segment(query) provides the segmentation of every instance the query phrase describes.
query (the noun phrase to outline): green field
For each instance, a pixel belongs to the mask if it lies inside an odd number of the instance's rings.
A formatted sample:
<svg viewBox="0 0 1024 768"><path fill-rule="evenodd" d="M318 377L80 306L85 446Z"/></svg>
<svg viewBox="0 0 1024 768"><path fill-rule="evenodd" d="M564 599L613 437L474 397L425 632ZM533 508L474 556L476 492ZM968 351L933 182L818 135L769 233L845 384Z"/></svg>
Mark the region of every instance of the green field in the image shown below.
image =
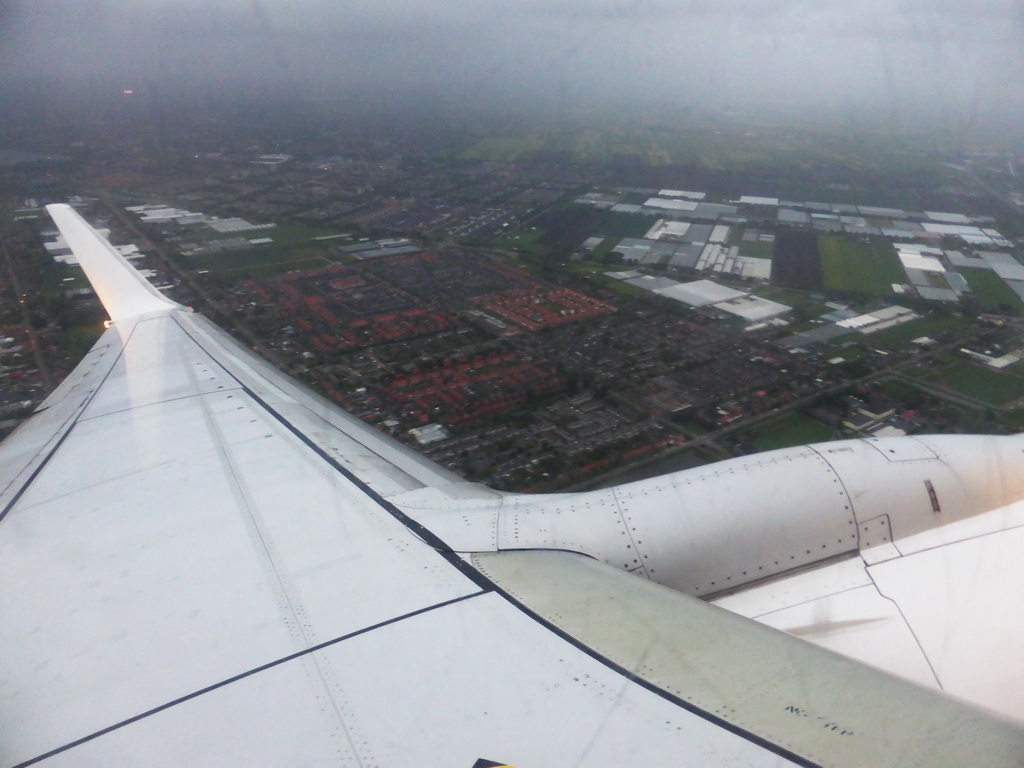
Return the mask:
<svg viewBox="0 0 1024 768"><path fill-rule="evenodd" d="M857 345L853 345L840 350L836 350L830 353L834 357L842 358L844 361L848 362L860 359L866 354L864 347Z"/></svg>
<svg viewBox="0 0 1024 768"><path fill-rule="evenodd" d="M1020 307L1021 301L1013 291L993 271L986 269L961 268L959 271L966 281L976 297L982 309L989 310L999 310L1003 307Z"/></svg>
<svg viewBox="0 0 1024 768"><path fill-rule="evenodd" d="M1002 415L999 420L1002 423L1018 431L1024 431L1024 409L1018 409L1009 411Z"/></svg>
<svg viewBox="0 0 1024 768"><path fill-rule="evenodd" d="M896 400L903 401L913 397L929 396L924 391L904 381L892 379L887 379L879 382L877 385L878 390Z"/></svg>
<svg viewBox="0 0 1024 768"><path fill-rule="evenodd" d="M342 234L339 230L290 224L289 225L262 231L258 236L272 237L276 246L294 246L311 244L315 238ZM347 245L355 240L351 238L339 238L325 242L325 244L338 245Z"/></svg>
<svg viewBox="0 0 1024 768"><path fill-rule="evenodd" d="M264 274L271 274L299 269L307 269L325 266L334 263L325 257L322 250L314 248L291 248L266 245L243 250L189 257L188 262L191 267L197 270L208 270L216 272L248 272Z"/></svg>
<svg viewBox="0 0 1024 768"><path fill-rule="evenodd" d="M944 331L962 327L968 322L961 318L950 316L929 316L873 333L866 337L868 343L895 348L902 348L912 340L925 336L933 338Z"/></svg>
<svg viewBox="0 0 1024 768"><path fill-rule="evenodd" d="M523 157L545 149L547 145L546 139L539 135L530 135L523 137L490 137L480 141L461 153L460 159L468 160L502 162L513 162Z"/></svg>
<svg viewBox="0 0 1024 768"><path fill-rule="evenodd" d="M745 257L765 259L772 259L774 252L774 242L759 242L739 242L739 254Z"/></svg>
<svg viewBox="0 0 1024 768"><path fill-rule="evenodd" d="M636 297L643 296L648 297L652 295L650 292L636 286L627 283L623 281L600 274L594 274L596 280L602 287L624 296Z"/></svg>
<svg viewBox="0 0 1024 768"><path fill-rule="evenodd" d="M250 239L267 237L273 240L275 245L282 246L293 246L311 243L315 237L343 234L337 230L317 227L311 227L298 224L290 224L286 226L277 226L265 229L236 232L220 232L204 226L191 226L184 236L189 241L201 244L207 242L239 237ZM340 238L328 242L334 245L340 245L349 244L352 240L344 238Z"/></svg>
<svg viewBox="0 0 1024 768"><path fill-rule="evenodd" d="M1015 376L972 364L961 360L945 368L929 378L931 382L980 401L999 406L1024 396L1024 379Z"/></svg>
<svg viewBox="0 0 1024 768"><path fill-rule="evenodd" d="M850 342L863 342L867 338L857 331L851 331L851 332L835 336L828 340L828 344L831 346L838 347Z"/></svg>
<svg viewBox="0 0 1024 768"><path fill-rule="evenodd" d="M494 248L529 253L543 253L544 249L536 242L545 234L545 230L534 227L529 227L506 235L497 240L492 244Z"/></svg>
<svg viewBox="0 0 1024 768"><path fill-rule="evenodd" d="M818 240L824 286L828 290L844 291L888 298L893 295L892 284L905 282L906 277L890 245L881 243L875 245L853 241L839 236L821 235Z"/></svg>
<svg viewBox="0 0 1024 768"><path fill-rule="evenodd" d="M663 126L637 124L631 116L629 125L605 121L602 127L558 125L523 135L494 135L479 140L460 153L460 159L474 161L513 162L527 158L539 152L561 152L577 163L602 164L628 158L640 165L651 167L674 165L688 165L722 171L740 171L753 166L789 165L806 159L810 153L823 162L858 168L863 167L864 161L853 153L838 151L822 143L813 146L785 135L738 134L718 130L716 126L692 126L682 130L675 124Z"/></svg>
<svg viewBox="0 0 1024 768"><path fill-rule="evenodd" d="M514 122L501 129L491 127L469 139L459 158L470 161L518 162L543 153L557 154L567 160L589 164L623 163L650 168L678 165L729 173L763 172L771 167L785 167L786 173L773 179L778 196L796 200L817 198L821 190L818 168L848 168L856 172L875 171L879 181L850 188L829 190L833 202L911 207L920 200L907 183L892 183L892 178L911 178L925 186L938 179L932 158L920 148L924 137L919 129L908 135L894 135L888 130L882 139L873 124L838 123L817 118L795 122L790 114L783 124L767 115L745 115L737 120L720 115L657 106L640 110L619 110L615 113L583 107L546 124L533 121L529 130Z"/></svg>
<svg viewBox="0 0 1024 768"><path fill-rule="evenodd" d="M591 255L591 259L595 261L609 261L616 262L610 255L614 248L619 245L623 238L619 237L606 237L594 250ZM619 262L622 259L621 255L615 257Z"/></svg>
<svg viewBox="0 0 1024 768"><path fill-rule="evenodd" d="M822 296L812 297L810 292L801 290L768 285L755 288L754 293L763 297L786 305L795 308L802 308L810 316L819 312L823 313L831 310L825 307Z"/></svg>
<svg viewBox="0 0 1024 768"><path fill-rule="evenodd" d="M796 413L783 416L778 419L757 427L753 430L750 442L759 449L763 451L827 441L833 439L833 431L820 423Z"/></svg>
<svg viewBox="0 0 1024 768"><path fill-rule="evenodd" d="M73 358L83 357L91 349L102 333L104 329L102 322L98 321L87 325L71 327L67 328L67 339L69 354Z"/></svg>

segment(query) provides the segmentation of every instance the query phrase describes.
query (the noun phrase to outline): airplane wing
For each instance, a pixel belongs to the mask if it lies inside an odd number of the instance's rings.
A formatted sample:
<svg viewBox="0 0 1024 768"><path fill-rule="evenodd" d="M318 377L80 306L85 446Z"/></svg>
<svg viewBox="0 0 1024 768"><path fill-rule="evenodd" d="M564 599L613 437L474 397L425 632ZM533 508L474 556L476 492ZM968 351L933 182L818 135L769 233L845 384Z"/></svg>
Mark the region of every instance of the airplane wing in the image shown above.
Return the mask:
<svg viewBox="0 0 1024 768"><path fill-rule="evenodd" d="M1020 436L931 436L896 439L887 438L807 447L843 479L844 492L854 508L860 534L858 551L848 558L790 577L717 598L716 604L811 641L1024 720L1024 667L1019 656L1024 645L1023 599L1017 586L1024 581L1024 471L1024 439Z"/></svg>
<svg viewBox="0 0 1024 768"><path fill-rule="evenodd" d="M65 382L0 449L0 763L11 766L155 765L546 766L676 765L729 766L901 766L1024 765L1024 731L1020 726L581 554L564 551L500 551L488 528L469 524L474 509L486 519L505 498L436 467L294 384L203 318L153 292L68 206L49 207L115 322ZM448 507L480 537L478 552L459 552L434 529L455 530L459 519L435 527L404 498Z"/></svg>

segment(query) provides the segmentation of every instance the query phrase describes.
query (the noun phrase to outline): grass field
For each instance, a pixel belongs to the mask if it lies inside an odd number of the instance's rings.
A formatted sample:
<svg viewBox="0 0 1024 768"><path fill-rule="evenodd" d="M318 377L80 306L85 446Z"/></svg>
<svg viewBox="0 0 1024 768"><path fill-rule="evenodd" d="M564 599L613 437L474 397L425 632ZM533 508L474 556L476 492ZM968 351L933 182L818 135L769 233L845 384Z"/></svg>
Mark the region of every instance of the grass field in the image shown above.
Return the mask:
<svg viewBox="0 0 1024 768"><path fill-rule="evenodd" d="M842 167L858 173L871 170L884 179L852 188L829 190L833 201L906 207L920 200L906 184L886 183L888 177L935 175L931 157L921 151L921 142L932 143L916 128L912 135L894 135L887 130L882 139L873 125L813 119L794 122L790 114L783 125L767 114L755 117L758 128L751 131L748 116L740 124L716 114L657 108L649 110L621 110L612 114L587 108L576 110L546 124L534 122L529 132L514 124L479 137L459 155L462 159L507 162L523 159L533 153L556 153L580 163L628 162L652 168L681 164L713 171L756 173L773 166L786 168L786 174L770 176L777 195L791 199L816 199L822 184L813 172L806 180L793 168Z"/></svg>
<svg viewBox="0 0 1024 768"><path fill-rule="evenodd" d="M239 237L250 239L267 237L273 240L276 245L289 246L308 244L316 237L342 234L337 230L299 225L278 226L266 229L252 230L246 230L239 232L220 232L204 226L197 225L190 228L184 236L186 240L201 244L207 242ZM349 244L349 240L339 238L331 244Z"/></svg>
<svg viewBox="0 0 1024 768"><path fill-rule="evenodd" d="M986 310L997 310L1004 305L1010 307L1020 307L1021 301L1013 291L993 271L986 269L979 269L961 268L959 271L966 281L975 295L981 307Z"/></svg>
<svg viewBox="0 0 1024 768"><path fill-rule="evenodd" d="M1024 379L972 364L965 361L959 361L945 368L929 379L934 383L980 401L994 405L1001 405L1024 396Z"/></svg>
<svg viewBox="0 0 1024 768"><path fill-rule="evenodd" d="M609 256L614 248L624 239L620 237L606 237L601 244L597 246L592 253L591 258L596 261L605 261Z"/></svg>
<svg viewBox="0 0 1024 768"><path fill-rule="evenodd" d="M747 257L765 259L772 259L774 251L774 242L758 242L741 242L739 245L739 255Z"/></svg>
<svg viewBox="0 0 1024 768"><path fill-rule="evenodd" d="M102 334L104 328L102 322L100 321L86 325L67 328L67 338L70 357L83 357L92 347Z"/></svg>
<svg viewBox="0 0 1024 768"><path fill-rule="evenodd" d="M866 353L865 349L859 345L854 345L841 350L835 350L834 354L830 353L834 357L842 358L844 360L848 362L862 358Z"/></svg>
<svg viewBox="0 0 1024 768"><path fill-rule="evenodd" d="M874 296L889 297L893 295L892 284L906 281L906 277L897 258L887 244L873 245L849 240L839 236L823 235L818 237L818 247L821 260L824 285L826 289L846 291Z"/></svg>
<svg viewBox="0 0 1024 768"><path fill-rule="evenodd" d="M337 230L299 225L290 225L240 234L250 238L269 237L273 242L242 249L186 257L188 264L194 268L213 271L234 272L245 270L259 269L262 275L334 263L327 256L326 246L315 243L313 238L338 234ZM237 236L209 231L213 234L195 238L199 242ZM332 245L346 244L348 240L340 239L328 241Z"/></svg>
<svg viewBox="0 0 1024 768"><path fill-rule="evenodd" d="M708 434L708 429L694 420L685 419L678 423L682 429L688 436L702 436Z"/></svg>
<svg viewBox="0 0 1024 768"><path fill-rule="evenodd" d="M803 308L809 313L819 312L832 311L824 306L824 302L820 295L812 299L812 293L796 289L782 288L773 286L755 288L754 293L769 299L795 308L799 307Z"/></svg>
<svg viewBox="0 0 1024 768"><path fill-rule="evenodd" d="M838 347L849 342L859 342L871 337L865 337L860 332L852 331L852 332L833 337L828 340L829 345Z"/></svg>
<svg viewBox="0 0 1024 768"><path fill-rule="evenodd" d="M530 227L507 235L492 243L495 248L536 254L543 253L544 249L536 242L545 234L545 230L534 227Z"/></svg>
<svg viewBox="0 0 1024 768"><path fill-rule="evenodd" d="M1000 423L1005 424L1018 431L1024 431L1024 408L1007 412L999 419Z"/></svg>
<svg viewBox="0 0 1024 768"><path fill-rule="evenodd" d="M878 389L885 394L894 399L902 401L915 396L921 396L924 391L904 381L889 379L878 383Z"/></svg>
<svg viewBox="0 0 1024 768"><path fill-rule="evenodd" d="M753 431L750 442L760 450L769 450L802 445L810 443L827 441L833 438L833 431L827 427L802 415L796 413L784 415L778 419L758 427Z"/></svg>
<svg viewBox="0 0 1024 768"><path fill-rule="evenodd" d="M928 316L907 323L870 334L867 338L871 344L886 346L893 348L900 348L917 338L925 336L933 337L944 331L965 326L970 322L962 318L947 316Z"/></svg>
<svg viewBox="0 0 1024 768"><path fill-rule="evenodd" d="M474 161L515 162L540 152L562 152L576 163L601 164L628 158L640 165L651 167L686 165L720 171L740 171L749 167L794 163L806 158L810 149L805 142L798 142L789 137L750 134L738 136L731 132L723 133L710 126L693 126L681 131L677 125L662 127L632 123L617 125L607 121L601 128L560 125L522 135L496 135L481 139L460 153L460 159ZM857 167L862 163L854 156L822 145L812 149L823 161Z"/></svg>
<svg viewBox="0 0 1024 768"><path fill-rule="evenodd" d="M263 274L310 268L327 265L333 262L325 257L322 250L315 248L292 248L267 245L239 251L229 251L217 254L211 254L189 258L189 265L196 269L204 269L218 272L259 271Z"/></svg>
<svg viewBox="0 0 1024 768"><path fill-rule="evenodd" d="M485 138L461 153L460 159L469 160L503 162L513 162L523 157L542 150L547 146L547 142L543 136L537 135L530 135L522 137L504 137L498 136Z"/></svg>
<svg viewBox="0 0 1024 768"><path fill-rule="evenodd" d="M258 235L272 238L276 246L288 246L309 245L314 238L342 234L339 230L298 225L291 225L284 227L278 227L263 231ZM339 238L328 242L333 245L345 245L352 241L343 238Z"/></svg>
<svg viewBox="0 0 1024 768"><path fill-rule="evenodd" d="M650 292L622 281L602 275L595 275L596 279L601 286L607 289L624 296L638 297L639 296L651 296Z"/></svg>

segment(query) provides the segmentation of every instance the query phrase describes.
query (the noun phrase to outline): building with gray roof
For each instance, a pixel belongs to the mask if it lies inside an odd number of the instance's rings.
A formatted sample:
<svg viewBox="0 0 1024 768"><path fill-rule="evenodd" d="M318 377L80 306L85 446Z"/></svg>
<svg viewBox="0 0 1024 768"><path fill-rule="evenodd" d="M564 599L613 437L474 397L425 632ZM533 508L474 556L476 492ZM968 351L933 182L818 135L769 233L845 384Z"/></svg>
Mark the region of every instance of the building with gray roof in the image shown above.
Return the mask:
<svg viewBox="0 0 1024 768"><path fill-rule="evenodd" d="M947 302L954 302L958 301L958 296L953 290L921 286L916 288L921 297L928 300Z"/></svg>
<svg viewBox="0 0 1024 768"><path fill-rule="evenodd" d="M1011 255L1007 253L997 252L979 252L978 256L991 266L997 275L1005 281L1012 280L1024 280L1024 266Z"/></svg>

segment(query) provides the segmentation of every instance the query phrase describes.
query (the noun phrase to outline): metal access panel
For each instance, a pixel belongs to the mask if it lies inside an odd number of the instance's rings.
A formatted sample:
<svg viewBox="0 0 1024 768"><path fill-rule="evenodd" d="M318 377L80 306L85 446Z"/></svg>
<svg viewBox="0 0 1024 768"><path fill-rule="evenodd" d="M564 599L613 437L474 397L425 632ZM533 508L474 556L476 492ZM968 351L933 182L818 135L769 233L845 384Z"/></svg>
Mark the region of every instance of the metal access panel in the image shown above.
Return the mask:
<svg viewBox="0 0 1024 768"><path fill-rule="evenodd" d="M871 565L889 560L901 556L900 552L893 542L889 516L886 514L858 523L859 547L862 557L867 564Z"/></svg>
<svg viewBox="0 0 1024 768"><path fill-rule="evenodd" d="M925 444L911 437L874 437L863 440L877 450L887 459L892 462L924 461L938 458L935 452Z"/></svg>

